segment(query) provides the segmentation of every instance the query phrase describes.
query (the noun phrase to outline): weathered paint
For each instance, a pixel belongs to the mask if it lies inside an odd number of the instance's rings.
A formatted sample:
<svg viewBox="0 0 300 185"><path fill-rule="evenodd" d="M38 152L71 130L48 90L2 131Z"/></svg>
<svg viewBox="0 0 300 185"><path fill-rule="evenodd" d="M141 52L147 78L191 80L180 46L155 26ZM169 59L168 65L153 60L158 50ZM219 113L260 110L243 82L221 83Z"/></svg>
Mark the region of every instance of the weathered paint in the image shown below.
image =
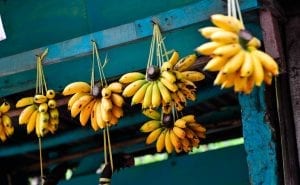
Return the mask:
<svg viewBox="0 0 300 185"><path fill-rule="evenodd" d="M144 165L123 169L113 174L111 184L114 185L120 184L125 185L141 184L146 185L151 185L155 184L159 185L166 184L179 185L183 184L192 185L249 185L249 179L247 171L247 166L245 152L242 145L231 147L192 155L175 156L171 157L167 160ZM89 175L75 177L75 178L68 181L63 181L58 184L60 185L69 185L92 184L97 184L99 175L95 174L95 171L91 171ZM100 161L99 157L95 155L95 161ZM79 165L83 167L85 165Z"/></svg>
<svg viewBox="0 0 300 185"><path fill-rule="evenodd" d="M253 92L249 95L239 94L239 101L241 106L241 110L243 127L243 132L245 149L247 154L247 159L249 171L250 180L251 184L256 185L278 185L277 167L277 163L276 146L273 136L273 129L270 125L267 119L266 112L266 106L264 96L264 92L265 88L263 86L259 88L255 88Z"/></svg>

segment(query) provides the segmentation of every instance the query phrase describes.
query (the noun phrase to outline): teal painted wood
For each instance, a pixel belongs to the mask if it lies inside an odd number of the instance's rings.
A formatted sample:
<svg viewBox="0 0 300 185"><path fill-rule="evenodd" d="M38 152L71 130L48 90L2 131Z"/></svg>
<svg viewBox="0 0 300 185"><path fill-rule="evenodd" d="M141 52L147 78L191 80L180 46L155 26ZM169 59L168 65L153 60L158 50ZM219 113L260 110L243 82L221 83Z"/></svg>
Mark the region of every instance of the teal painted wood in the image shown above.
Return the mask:
<svg viewBox="0 0 300 185"><path fill-rule="evenodd" d="M242 145L231 147L213 151L197 154L172 157L167 160L120 170L120 171L113 174L111 185L154 185L183 185L181 184L192 185L250 185L249 180L245 152ZM93 184L97 184L99 175L91 174L86 176L76 177L68 181L59 182L59 185L70 185Z"/></svg>
<svg viewBox="0 0 300 185"><path fill-rule="evenodd" d="M89 128L83 128L79 129L64 133L65 134L59 135L57 134L54 136L49 135L43 138L43 149L51 148L51 147L55 146L74 142L78 140L90 137L99 134L100 136L102 132L94 132ZM38 150L38 146L37 141L33 141L35 142L30 142L19 145L8 146L0 150L0 157L22 154ZM141 113L137 113L130 116L126 115L121 119L120 119L117 127L112 127L112 130L117 129L121 129L136 124L140 124L144 122L149 119ZM202 98L197 98L195 102L189 102L189 107L200 102L216 96L219 96L227 92L222 90L217 87L209 87L211 88L202 89L197 92L197 96ZM225 109L227 112L220 115L221 119L223 118L222 115L227 114L231 114L232 109ZM216 115L212 114L210 116L216 119L218 115L216 112ZM205 119L210 119L207 115Z"/></svg>
<svg viewBox="0 0 300 185"><path fill-rule="evenodd" d="M68 84L66 80L74 81L79 76L77 71L80 71L80 76L83 80L89 78L89 76L83 76L89 72L82 73L82 69L88 69L86 59L90 59L91 47L91 39L96 40L99 44L100 48L105 51L109 51L109 55L111 64L106 70L112 74L106 76L113 76L122 74L133 69L141 69L145 67L144 62L141 63L136 61L146 61L149 45L149 40L137 41L140 39L151 36L152 30L152 24L150 20L154 18L159 21L163 31L175 30L166 35L169 48L174 48L184 54L192 52L197 45L204 41L196 30L201 27L200 22L206 21L213 12L224 12L224 5L217 0L213 1L203 0L184 7L171 10L157 15L119 26L66 41L60 43L47 46L49 53L45 65L53 66L54 74L49 74L53 83L53 87L49 82L49 87L60 91L64 85ZM33 74L26 73L34 73L35 65L35 55L43 51L46 47L37 49L7 57L0 58L0 89L0 96L4 96L15 93L31 89L34 87L34 78L30 78ZM250 10L258 7L257 1L243 1L241 5L244 11ZM135 65L124 65L125 69L119 67L121 62L127 61ZM140 51L134 53L134 57L130 55L132 51L136 51ZM57 75L58 70L64 72ZM14 74L21 74L23 75L14 76ZM127 44L135 40L135 43ZM186 28L182 30L177 28ZM142 56L140 59L138 56Z"/></svg>
<svg viewBox="0 0 300 185"><path fill-rule="evenodd" d="M273 137L273 128L269 124L268 120L266 120L266 106L264 97L264 93L265 87L257 88L249 95L239 95L239 101L241 106L243 127L244 143L247 155L247 159L251 184L256 185L277 185L278 183L277 165L276 144Z"/></svg>

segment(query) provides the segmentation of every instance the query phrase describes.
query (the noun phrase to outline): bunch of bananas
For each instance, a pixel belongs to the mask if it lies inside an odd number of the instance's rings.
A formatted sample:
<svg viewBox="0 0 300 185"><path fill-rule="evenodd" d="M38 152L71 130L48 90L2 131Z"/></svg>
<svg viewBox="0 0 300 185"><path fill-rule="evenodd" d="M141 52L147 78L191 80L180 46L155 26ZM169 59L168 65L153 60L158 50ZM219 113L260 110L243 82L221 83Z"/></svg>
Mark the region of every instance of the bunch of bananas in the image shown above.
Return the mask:
<svg viewBox="0 0 300 185"><path fill-rule="evenodd" d="M72 95L68 102L68 108L71 112L71 116L75 117L80 114L79 119L82 126L85 126L90 118L92 127L96 132L100 127L100 129L117 124L119 118L123 116L123 111L122 107L124 103L124 98L119 94L123 91L123 86L118 82L113 82L107 86L103 87L97 84L92 87L91 85L85 82L74 82L67 85L63 90L62 94L66 96L68 95Z"/></svg>
<svg viewBox="0 0 300 185"><path fill-rule="evenodd" d="M189 71L189 68L197 61L197 56L194 54L189 55L180 59L178 52L174 51L169 61L163 63L161 68L162 76L165 76L175 82L175 83L178 88L176 92L171 92L171 106L163 104L163 113L170 113L172 106L175 106L176 110L181 111L185 107L187 100L192 100L193 102L196 98L196 86L194 82L203 80L206 77L201 72L197 71Z"/></svg>
<svg viewBox="0 0 300 185"><path fill-rule="evenodd" d="M0 107L0 138L2 142L6 141L7 137L11 136L14 132L14 128L12 124L11 118L7 115L7 113L10 109L10 104L6 102L3 102Z"/></svg>
<svg viewBox="0 0 300 185"><path fill-rule="evenodd" d="M272 76L278 75L278 65L269 55L257 49L261 46L260 41L245 29L243 23L236 18L219 14L211 15L211 21L217 27L206 27L199 30L204 37L212 41L203 44L195 49L197 52L202 54L211 56L212 58L204 68L204 70L215 71L219 71L219 72L214 82L215 85L221 85L222 88L227 88L234 87L234 91L239 92L250 93L255 85L260 87L263 81L267 84L271 84L272 80Z"/></svg>
<svg viewBox="0 0 300 185"><path fill-rule="evenodd" d="M19 116L19 124L21 125L26 124L27 131L28 135L30 133L35 129L36 134L38 137L42 137L50 131L52 134L57 130L59 122L59 112L57 108L57 104L55 99L54 99L56 94L54 90L50 89L46 91L46 95L41 94L37 94L33 97L25 97L18 100L16 104L16 108L20 108L25 107L22 111Z"/></svg>
<svg viewBox="0 0 300 185"><path fill-rule="evenodd" d="M146 71L146 75L142 73L138 72L132 72L122 75L118 81L126 85L122 94L125 97L132 97L131 102L132 105L138 104L142 104L142 109L156 109L162 105L163 109L165 113L170 113L172 105L172 103L175 103L178 110L182 110L185 104L187 99L195 100L196 96L195 93L196 87L193 81L198 81L204 79L204 75L197 71L185 71L193 64L194 64L197 58L196 55L190 55L179 60L179 54L175 51L172 55L169 61L163 63L161 67L150 66Z"/></svg>
<svg viewBox="0 0 300 185"><path fill-rule="evenodd" d="M168 153L173 153L171 152L175 151L179 153L183 151L186 152L190 152L193 147L198 147L200 143L200 140L205 138L206 129L200 124L196 122L194 115L186 115L176 120L173 120L173 116L170 114L161 114L157 111L148 109L143 111L143 114L152 119L146 122L141 126L140 131L146 133L150 133L146 139L146 144L150 144L156 142L156 148L157 152L162 152L165 148Z"/></svg>

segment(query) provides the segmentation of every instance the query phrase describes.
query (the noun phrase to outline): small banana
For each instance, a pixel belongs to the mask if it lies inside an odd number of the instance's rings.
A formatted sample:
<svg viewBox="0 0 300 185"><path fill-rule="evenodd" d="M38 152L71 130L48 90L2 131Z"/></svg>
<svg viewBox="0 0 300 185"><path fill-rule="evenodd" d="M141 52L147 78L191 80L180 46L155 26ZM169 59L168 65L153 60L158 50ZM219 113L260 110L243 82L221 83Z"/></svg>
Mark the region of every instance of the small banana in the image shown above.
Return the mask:
<svg viewBox="0 0 300 185"><path fill-rule="evenodd" d="M95 102L91 112L91 118L90 116L91 122L91 126L94 131L100 130L99 129L99 127L97 123L97 117L96 119L97 114L96 111L98 104L100 100L96 100L96 102ZM98 115L100 114L102 113L98 113Z"/></svg>
<svg viewBox="0 0 300 185"><path fill-rule="evenodd" d="M159 80L168 90L172 92L176 92L178 89L178 85L177 87L176 83L173 83L164 78L159 78Z"/></svg>
<svg viewBox="0 0 300 185"><path fill-rule="evenodd" d="M77 116L80 112L88 103L94 99L94 97L92 95L88 94L89 95L85 95L81 97L72 105L71 110L71 115L73 118Z"/></svg>
<svg viewBox="0 0 300 185"><path fill-rule="evenodd" d="M154 110L150 109L146 109L142 111L143 114L148 117L154 120L160 120L161 118L161 114L158 112Z"/></svg>
<svg viewBox="0 0 300 185"><path fill-rule="evenodd" d="M158 108L161 104L161 96L159 88L157 84L157 81L155 81L154 83L153 81L152 92L151 97L152 95L151 102L151 107L155 109L156 108Z"/></svg>
<svg viewBox="0 0 300 185"><path fill-rule="evenodd" d="M214 57L208 61L209 62L205 65L204 70L213 71L220 71L225 64L226 64L227 60L227 59L223 57L216 56Z"/></svg>
<svg viewBox="0 0 300 185"><path fill-rule="evenodd" d="M169 63L173 66L172 67L178 62L179 58L179 53L176 51L175 50L172 54L172 55L168 62Z"/></svg>
<svg viewBox="0 0 300 185"><path fill-rule="evenodd" d="M158 128L153 131L147 136L146 140L146 144L150 144L156 141L160 135L163 130L163 128L161 127L159 128Z"/></svg>
<svg viewBox="0 0 300 185"><path fill-rule="evenodd" d="M152 94L153 86L154 82L150 81L152 82L148 82L151 84L147 87L142 103L142 109L146 109L151 108L152 104Z"/></svg>
<svg viewBox="0 0 300 185"><path fill-rule="evenodd" d="M94 108L95 108L95 115L97 127L100 127L98 128L102 129L106 127L106 122L103 120L102 115L103 109L102 111L101 102L100 100L97 100L95 104L96 104ZM106 113L105 111L104 114Z"/></svg>
<svg viewBox="0 0 300 185"><path fill-rule="evenodd" d="M262 83L264 78L264 72L263 67L261 63L256 56L257 55L252 54L252 51L251 53L253 64L254 69L253 70L253 74L256 87L257 86L261 86Z"/></svg>
<svg viewBox="0 0 300 185"><path fill-rule="evenodd" d="M144 79L140 79L142 80L137 80L131 83L127 86L124 89L122 93L123 96L126 97L130 97L134 95L137 91L137 90L141 88L143 84L147 83L148 82Z"/></svg>
<svg viewBox="0 0 300 185"><path fill-rule="evenodd" d="M47 98L45 95L38 94L34 96L34 102L39 104L47 102L48 99Z"/></svg>
<svg viewBox="0 0 300 185"><path fill-rule="evenodd" d="M82 110L80 113L80 115L79 119L82 126L85 126L87 123L91 115L92 110L96 101L96 99L94 99L88 103ZM51 111L50 114L51 116Z"/></svg>
<svg viewBox="0 0 300 185"><path fill-rule="evenodd" d="M251 53L256 56L256 57L260 62L264 68L268 71L270 71L274 76L275 74L275 76L279 74L278 66L276 62L272 57L265 53L261 51L257 50L253 50Z"/></svg>
<svg viewBox="0 0 300 185"><path fill-rule="evenodd" d="M131 105L136 105L134 104L142 103L143 100L147 89L150 84L151 83L146 83L144 84L143 85L143 86L137 90L137 91L133 96L131 100Z"/></svg>
<svg viewBox="0 0 300 185"><path fill-rule="evenodd" d="M223 30L222 31L218 31L212 34L210 38L212 41L224 44L237 43L239 40L238 35L232 32Z"/></svg>
<svg viewBox="0 0 300 185"><path fill-rule="evenodd" d="M193 122L195 123L190 123L188 124L189 128L191 128L193 131L198 132L204 132L202 133L206 132L206 128L200 124L198 123L197 123Z"/></svg>
<svg viewBox="0 0 300 185"><path fill-rule="evenodd" d="M122 107L125 102L122 96L116 93L112 93L111 98L112 103L117 106L120 107Z"/></svg>
<svg viewBox="0 0 300 185"><path fill-rule="evenodd" d="M121 93L123 90L123 85L121 83L117 82L112 82L112 83L108 85L108 88L114 93Z"/></svg>
<svg viewBox="0 0 300 185"><path fill-rule="evenodd" d="M101 104L103 105L101 105L104 111L108 111L112 110L113 106L111 99L107 98L103 98L105 97L101 98Z"/></svg>
<svg viewBox="0 0 300 185"><path fill-rule="evenodd" d="M168 154L169 152L169 154L173 152L174 148L173 144L172 144L170 136L170 131L171 133L170 129L167 129L165 136L165 148L167 152Z"/></svg>
<svg viewBox="0 0 300 185"><path fill-rule="evenodd" d="M37 110L37 106L33 104L31 105L30 105L23 109L19 116L19 124L22 125L20 124L24 124L28 123L30 117L32 113L36 110Z"/></svg>
<svg viewBox="0 0 300 185"><path fill-rule="evenodd" d="M178 119L174 122L174 126L181 128L186 128L186 126L187 122L183 119Z"/></svg>
<svg viewBox="0 0 300 185"><path fill-rule="evenodd" d="M217 75L214 81L214 85L221 85L226 79L227 77L228 76L220 71Z"/></svg>
<svg viewBox="0 0 300 185"><path fill-rule="evenodd" d="M52 109L56 108L57 105L56 100L52 99L51 98L48 102L48 106L51 110Z"/></svg>
<svg viewBox="0 0 300 185"><path fill-rule="evenodd" d="M16 108L19 108L24 107L30 105L32 105L34 102L34 98L32 97L23 97L25 98L21 98L21 99L17 101L16 106Z"/></svg>
<svg viewBox="0 0 300 185"><path fill-rule="evenodd" d="M62 93L64 96L71 95L77 93L89 93L91 92L91 88L90 84L89 84L85 82L74 82L69 84L64 88L64 89Z"/></svg>
<svg viewBox="0 0 300 185"><path fill-rule="evenodd" d="M55 92L53 89L49 89L48 91L47 89L46 96L48 99L52 99L55 98L56 93Z"/></svg>
<svg viewBox="0 0 300 185"><path fill-rule="evenodd" d="M10 104L7 102L3 102L0 107L0 111L1 113L5 113L9 111L10 107Z"/></svg>
<svg viewBox="0 0 300 185"><path fill-rule="evenodd" d="M191 114L183 116L180 118L182 119L189 123L192 122L196 122L195 116Z"/></svg>
<svg viewBox="0 0 300 185"><path fill-rule="evenodd" d="M234 44L230 44L222 46L219 47L214 50L213 53L214 55L226 58L229 58L235 55L241 50L241 46L239 44L235 43Z"/></svg>
<svg viewBox="0 0 300 185"><path fill-rule="evenodd" d="M162 100L165 101L163 102L167 104L171 102L171 95L170 91L166 88L162 82L158 80L157 83L159 89L161 94Z"/></svg>
<svg viewBox="0 0 300 185"><path fill-rule="evenodd" d="M131 83L135 81L145 79L145 75L143 73L137 72L129 72L131 73L127 73L121 76L119 80L119 82L126 84Z"/></svg>
<svg viewBox="0 0 300 185"><path fill-rule="evenodd" d="M118 119L122 117L124 113L122 108L121 108L117 106L113 106L112 110L111 111L113 116L117 118Z"/></svg>
<svg viewBox="0 0 300 185"><path fill-rule="evenodd" d="M141 126L140 131L143 132L148 133L146 132L151 132L156 129L162 126L161 123L161 121L159 120L150 120L146 122Z"/></svg>
<svg viewBox="0 0 300 185"><path fill-rule="evenodd" d="M215 14L211 16L211 19L212 23L218 27L223 29L229 31L236 33L239 33L240 30L244 29L244 27L240 21L234 17L230 16L226 16L221 14Z"/></svg>
<svg viewBox="0 0 300 185"><path fill-rule="evenodd" d="M223 45L225 44L223 44L218 42L210 41L212 42L208 42L203 44L195 49L197 53L205 55L212 55L215 50Z"/></svg>
<svg viewBox="0 0 300 185"><path fill-rule="evenodd" d="M253 37L247 44L248 47L253 47L258 48L262 45L261 44L260 40L255 37Z"/></svg>
<svg viewBox="0 0 300 185"><path fill-rule="evenodd" d="M184 71L182 72L181 72L183 76L183 78L192 82L196 81L200 81L204 79L205 78L204 74L198 71Z"/></svg>
<svg viewBox="0 0 300 185"><path fill-rule="evenodd" d="M180 140L180 138L174 133L173 129L170 129L169 134L171 142L175 149L178 154L182 149L182 146Z"/></svg>
<svg viewBox="0 0 300 185"><path fill-rule="evenodd" d="M230 58L226 64L224 66L221 71L226 74L231 73L233 73L239 70L243 63L245 58L245 52L244 50L240 50L237 54Z"/></svg>
<svg viewBox="0 0 300 185"><path fill-rule="evenodd" d="M109 89L111 88L105 87L103 89L102 87L101 93L102 97L108 99L106 98L110 98L112 91Z"/></svg>
<svg viewBox="0 0 300 185"><path fill-rule="evenodd" d="M183 129L176 126L174 126L173 129L173 131L177 137L182 138L182 139L185 138L186 135L184 130Z"/></svg>
<svg viewBox="0 0 300 185"><path fill-rule="evenodd" d="M254 67L253 66L253 62L251 56L249 52L245 52L245 59L241 67L240 72L240 76L243 77L250 77L248 76L252 75Z"/></svg>
<svg viewBox="0 0 300 185"><path fill-rule="evenodd" d="M83 96L88 95L90 94L88 93L76 93L73 95L72 96L68 101L68 110L71 110L71 108L76 101Z"/></svg>
<svg viewBox="0 0 300 185"><path fill-rule="evenodd" d="M172 83L174 83L177 79L175 75L170 71L164 71L161 73L161 77L162 77L166 79Z"/></svg>
<svg viewBox="0 0 300 185"><path fill-rule="evenodd" d="M237 92L243 92L243 91L245 87L247 82L247 78L245 77L241 77L238 75L236 75L234 82L234 91Z"/></svg>
<svg viewBox="0 0 300 185"><path fill-rule="evenodd" d="M197 56L195 54L191 54L187 56L183 58L183 59L176 63L175 67L174 65L174 70L180 71L184 71L191 67L191 65L193 65L197 60Z"/></svg>
<svg viewBox="0 0 300 185"><path fill-rule="evenodd" d="M165 147L165 138L167 131L167 129L164 129L161 133L157 139L156 146L157 153L158 152L162 152Z"/></svg>
<svg viewBox="0 0 300 185"><path fill-rule="evenodd" d="M47 112L48 110L48 105L45 101L45 103L41 103L38 108L39 112Z"/></svg>
<svg viewBox="0 0 300 185"><path fill-rule="evenodd" d="M53 108L55 109L51 109L50 108L49 113L50 118L57 119L59 119L59 112L57 108Z"/></svg>
<svg viewBox="0 0 300 185"><path fill-rule="evenodd" d="M35 129L36 123L37 118L36 120L36 118L39 111L37 110L35 110L31 115L28 122L26 126L27 132L27 134L29 134Z"/></svg>
<svg viewBox="0 0 300 185"><path fill-rule="evenodd" d="M210 39L212 34L214 34L214 33L219 31L223 31L223 29L217 27L209 26L207 27L205 27L198 30L202 35L204 37L208 39Z"/></svg>

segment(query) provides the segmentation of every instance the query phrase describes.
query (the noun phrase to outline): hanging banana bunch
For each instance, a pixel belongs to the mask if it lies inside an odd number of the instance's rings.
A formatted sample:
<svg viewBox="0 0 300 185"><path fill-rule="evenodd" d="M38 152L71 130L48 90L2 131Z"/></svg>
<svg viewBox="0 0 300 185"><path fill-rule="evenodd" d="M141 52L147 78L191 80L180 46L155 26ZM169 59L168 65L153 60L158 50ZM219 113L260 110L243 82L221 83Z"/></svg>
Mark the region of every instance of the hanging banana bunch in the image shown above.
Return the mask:
<svg viewBox="0 0 300 185"><path fill-rule="evenodd" d="M0 138L2 142L6 141L8 137L12 135L14 132L14 128L12 124L12 120L11 119L7 113L10 109L10 105L9 103L4 101L1 105L0 108Z"/></svg>
<svg viewBox="0 0 300 185"><path fill-rule="evenodd" d="M143 111L143 114L152 119L147 121L141 126L140 131L145 133L149 133L146 139L146 144L151 144L156 142L156 148L157 152L161 152L165 149L168 153L172 153L174 150L176 153L185 152L190 152L193 147L199 147L200 141L206 137L206 129L200 124L196 122L195 116L191 114L189 115L185 115L179 118L175 119L173 118L179 117L172 114L168 114L160 113L154 110L147 109Z"/></svg>
<svg viewBox="0 0 300 185"><path fill-rule="evenodd" d="M171 93L171 102L170 106L166 105L162 105L163 112L167 114L171 112L171 107L174 105L177 111L182 111L185 106L186 106L187 100L195 101L196 97L196 85L193 83L202 80L205 78L204 74L198 71L190 71L189 68L196 62L197 58L196 54L191 54L183 58L179 59L179 54L177 51L173 51L171 58L167 62L163 62L161 69L161 80L168 80L175 83L177 87L177 91Z"/></svg>
<svg viewBox="0 0 300 185"><path fill-rule="evenodd" d="M67 85L64 89L62 93L65 96L72 95L68 102L68 110L70 110L72 118L79 115L79 120L82 126L85 126L88 122L90 120L92 128L95 131L106 128L106 127L116 125L118 121L123 115L123 111L122 107L124 103L124 100L120 93L122 92L123 88L122 84L118 82L107 83L104 73L103 68L107 61L106 58L103 66L101 63L96 43L94 41L92 42L93 48L93 58L92 67L91 80L90 84L83 82L74 82ZM100 80L99 83L95 83L94 76L94 65L96 59L98 68Z"/></svg>
<svg viewBox="0 0 300 185"><path fill-rule="evenodd" d="M254 86L261 86L263 82L270 85L272 81L272 77L278 75L279 73L277 64L271 56L258 49L261 45L261 42L248 31L245 29L239 5L238 0L228 0L228 15L215 14L211 16L211 20L215 27L211 26L200 29L200 33L206 38L212 41L203 44L196 48L196 51L201 54L211 56L212 58L204 68L204 70L213 71L219 71L214 82L215 85L221 85L221 88L228 88L233 87L235 92L243 92L247 94L251 92Z"/></svg>
<svg viewBox="0 0 300 185"><path fill-rule="evenodd" d="M25 97L18 100L16 104L16 108L21 108L26 107L22 111L19 116L19 125L26 125L28 135L35 130L35 132L38 137L42 137L49 132L53 133L57 130L59 122L59 112L56 105L57 104L55 98L56 92L52 89L47 89L46 81L44 75L42 64L43 61L48 52L47 48L42 54L37 56L37 70L36 87L36 91L34 97Z"/></svg>

